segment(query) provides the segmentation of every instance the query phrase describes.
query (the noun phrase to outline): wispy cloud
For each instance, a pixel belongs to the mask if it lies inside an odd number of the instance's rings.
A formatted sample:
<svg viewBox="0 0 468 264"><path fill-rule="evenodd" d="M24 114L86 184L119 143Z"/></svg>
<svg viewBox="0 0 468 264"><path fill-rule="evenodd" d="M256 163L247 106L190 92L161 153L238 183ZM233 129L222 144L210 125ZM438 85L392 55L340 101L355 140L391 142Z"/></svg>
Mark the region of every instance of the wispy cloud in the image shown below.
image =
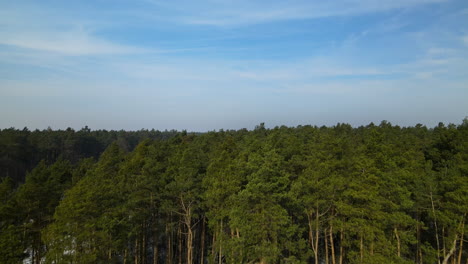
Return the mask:
<svg viewBox="0 0 468 264"><path fill-rule="evenodd" d="M32 50L73 56L140 53L146 51L145 49L134 45L129 45L117 43L99 35L96 29L99 23L80 16L75 14L80 14L79 9L74 13L69 10L65 9L47 7L24 3L16 5L5 5L0 13L0 45L3 45L2 49L12 48L15 49Z"/></svg>
<svg viewBox="0 0 468 264"><path fill-rule="evenodd" d="M463 37L462 38L462 39L465 45L468 46L468 35L467 35Z"/></svg>
<svg viewBox="0 0 468 264"><path fill-rule="evenodd" d="M80 30L73 30L61 32L54 31L40 32L31 32L25 31L4 33L6 32L0 32L0 44L19 48L58 53L65 55L94 55L117 54L144 52L145 50L141 48L113 43L104 39L96 37L86 31Z"/></svg>
<svg viewBox="0 0 468 264"><path fill-rule="evenodd" d="M198 25L221 26L229 26L244 25L278 21L304 19L309 19L340 16L351 16L369 13L382 12L397 9L409 8L420 5L435 3L445 2L445 0L353 0L327 1L307 1L303 0L289 1L249 1L245 0L233 1L226 1L213 0L209 1L199 1L194 4L189 1L171 1L171 5L160 1L148 1L158 6L178 12L178 21L189 24ZM183 9L179 8L182 6L186 7Z"/></svg>

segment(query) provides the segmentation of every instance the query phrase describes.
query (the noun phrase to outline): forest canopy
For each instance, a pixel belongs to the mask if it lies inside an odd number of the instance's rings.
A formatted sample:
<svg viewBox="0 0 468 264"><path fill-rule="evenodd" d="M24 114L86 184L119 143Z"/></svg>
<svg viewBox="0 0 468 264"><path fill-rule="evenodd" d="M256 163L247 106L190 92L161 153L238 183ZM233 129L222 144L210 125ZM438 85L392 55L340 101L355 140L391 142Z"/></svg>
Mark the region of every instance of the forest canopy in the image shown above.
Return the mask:
<svg viewBox="0 0 468 264"><path fill-rule="evenodd" d="M303 126L266 128L263 123L250 131L246 129L197 133L145 130L130 132L81 129L31 131L11 128L0 130L0 263L20 263L27 258L33 263L331 263L468 263L466 218L468 211L468 118L458 125L441 123L432 129L424 126L401 127L385 122L356 127L341 123L331 127Z"/></svg>

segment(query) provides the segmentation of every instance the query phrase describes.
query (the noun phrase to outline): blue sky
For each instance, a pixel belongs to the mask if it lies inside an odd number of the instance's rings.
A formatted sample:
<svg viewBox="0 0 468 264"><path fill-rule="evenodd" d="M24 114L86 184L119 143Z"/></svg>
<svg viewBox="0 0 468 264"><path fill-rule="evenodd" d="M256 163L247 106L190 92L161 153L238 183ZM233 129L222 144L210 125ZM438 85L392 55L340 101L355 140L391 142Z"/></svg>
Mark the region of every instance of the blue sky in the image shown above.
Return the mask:
<svg viewBox="0 0 468 264"><path fill-rule="evenodd" d="M264 121L269 128L278 125L331 125L342 122L357 126L384 120L404 126L420 123L433 126L440 122L459 123L468 113L468 0L387 0L288 1L220 0L194 1L182 0L164 1L160 0L26 1L0 1L0 127L63 129L69 127L78 129L87 125L93 129L185 129L192 131L251 128Z"/></svg>

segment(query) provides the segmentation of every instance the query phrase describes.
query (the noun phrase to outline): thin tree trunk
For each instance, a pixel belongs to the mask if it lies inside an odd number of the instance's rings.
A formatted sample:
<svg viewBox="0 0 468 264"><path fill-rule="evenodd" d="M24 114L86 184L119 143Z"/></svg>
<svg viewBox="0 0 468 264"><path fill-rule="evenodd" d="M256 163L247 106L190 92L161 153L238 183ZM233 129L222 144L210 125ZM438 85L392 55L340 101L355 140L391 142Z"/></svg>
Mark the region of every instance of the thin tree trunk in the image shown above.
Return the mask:
<svg viewBox="0 0 468 264"><path fill-rule="evenodd" d="M445 227L442 227L442 240L443 256L446 256L446 250L445 235Z"/></svg>
<svg viewBox="0 0 468 264"><path fill-rule="evenodd" d="M360 240L360 260L362 264L363 262L363 237L361 233Z"/></svg>
<svg viewBox="0 0 468 264"><path fill-rule="evenodd" d="M128 249L126 247L124 251L123 264L126 264L127 262Z"/></svg>
<svg viewBox="0 0 468 264"><path fill-rule="evenodd" d="M420 247L419 254L420 262L418 263L423 263L423 257L422 250Z"/></svg>
<svg viewBox="0 0 468 264"><path fill-rule="evenodd" d="M153 235L153 264L158 264L158 253L159 255L158 248L158 240L156 230Z"/></svg>
<svg viewBox="0 0 468 264"><path fill-rule="evenodd" d="M432 192L430 192L430 196L432 208L432 212L433 214L435 227L436 231L436 235L437 251L437 255L438 263L440 264L440 245L438 233L438 229L437 222L436 218L435 209L433 198Z"/></svg>
<svg viewBox="0 0 468 264"><path fill-rule="evenodd" d="M139 261L138 256L139 255L138 252L139 251L138 248L139 250L138 238L135 238L135 245L134 252L135 250L134 257L134 263L136 264L140 263L137 261Z"/></svg>
<svg viewBox="0 0 468 264"><path fill-rule="evenodd" d="M460 241L459 251L458 258L458 262L456 263L461 264L463 251L464 232L465 220L465 214L462 220L462 224L461 229L462 231ZM467 260L468 262L468 259Z"/></svg>
<svg viewBox="0 0 468 264"><path fill-rule="evenodd" d="M312 249L314 253L315 264L317 264L319 263L318 256L318 251L314 238L314 233L312 219L312 213L307 212L308 221L309 229L309 242Z"/></svg>
<svg viewBox="0 0 468 264"><path fill-rule="evenodd" d="M219 257L218 262L220 264L222 264L222 240L223 224L223 220L221 220L220 231L219 236L220 234L219 241L219 254L218 259Z"/></svg>
<svg viewBox="0 0 468 264"><path fill-rule="evenodd" d="M421 249L420 244L420 231L419 222L420 218L419 211L418 209L416 216L416 237L417 241L416 256L416 263L422 263L422 261L420 257L420 253Z"/></svg>
<svg viewBox="0 0 468 264"><path fill-rule="evenodd" d="M171 239L172 235L172 232L169 227L169 219L167 219L166 226L166 231L167 243L167 247L166 251L167 251L166 259L166 263L168 264L172 264L172 254L173 256L172 247L172 243Z"/></svg>
<svg viewBox="0 0 468 264"><path fill-rule="evenodd" d="M318 201L316 204L316 219L315 240L315 245L316 253L315 251L316 260L316 264L318 264L319 259L318 252L319 234L319 216Z"/></svg>
<svg viewBox="0 0 468 264"><path fill-rule="evenodd" d="M212 242L211 256L213 260L213 263L216 263L216 255L215 251L216 239L217 232L214 232Z"/></svg>
<svg viewBox="0 0 468 264"><path fill-rule="evenodd" d="M144 221L143 226L142 242L141 245L141 255L142 263L146 264L146 255L147 257L146 250L146 236L147 238L146 229L146 224Z"/></svg>
<svg viewBox="0 0 468 264"><path fill-rule="evenodd" d="M329 256L328 245L328 241L327 228L325 228L324 231L324 237L325 241L324 245L325 249L325 263L328 264L329 264Z"/></svg>
<svg viewBox="0 0 468 264"><path fill-rule="evenodd" d="M205 244L205 224L205 216L203 216L202 223L201 243L200 248L201 246L201 250L200 255L201 253L200 260L200 264L204 264L204 260Z"/></svg>
<svg viewBox="0 0 468 264"><path fill-rule="evenodd" d="M344 255L344 249L343 245L344 237L343 228L341 228L340 233L340 253L339 264L342 264L343 263Z"/></svg>
<svg viewBox="0 0 468 264"><path fill-rule="evenodd" d="M239 258L240 260L243 259L243 248L241 248L240 251L239 256L240 256ZM236 228L236 235L237 239L240 239L240 233L238 228Z"/></svg>
<svg viewBox="0 0 468 264"><path fill-rule="evenodd" d="M401 257L401 248L400 239L397 228L395 226L394 231L397 242L397 256L400 257Z"/></svg>
<svg viewBox="0 0 468 264"><path fill-rule="evenodd" d="M187 259L186 263L188 264L192 264L193 263L192 259L193 255L193 250L192 252L193 246L193 232L191 226L191 213L189 208L188 213L186 216L186 220L185 221L187 229L187 239L186 243L187 251Z"/></svg>
<svg viewBox="0 0 468 264"><path fill-rule="evenodd" d="M179 264L182 264L182 233L181 226L179 223L178 232L178 243L179 259Z"/></svg>
<svg viewBox="0 0 468 264"><path fill-rule="evenodd" d="M329 235L330 233L330 238L331 254L332 264L336 264L335 253L334 243L333 238L333 227L331 223L330 226L330 230Z"/></svg>
<svg viewBox="0 0 468 264"><path fill-rule="evenodd" d="M455 239L454 240L451 248L447 255L445 257L442 264L447 264L448 262L448 261L455 251L456 250L456 246L458 239L458 235L459 234L455 235Z"/></svg>

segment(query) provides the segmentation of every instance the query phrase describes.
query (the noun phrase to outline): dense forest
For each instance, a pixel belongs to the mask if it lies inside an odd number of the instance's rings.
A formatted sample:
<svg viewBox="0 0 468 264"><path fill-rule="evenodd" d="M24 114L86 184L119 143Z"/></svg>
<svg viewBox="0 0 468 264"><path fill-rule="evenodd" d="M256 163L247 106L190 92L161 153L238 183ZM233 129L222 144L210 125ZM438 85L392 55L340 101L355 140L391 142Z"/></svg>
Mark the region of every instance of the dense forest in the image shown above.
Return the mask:
<svg viewBox="0 0 468 264"><path fill-rule="evenodd" d="M0 263L20 263L25 259L35 263L190 263L325 263L329 264L358 263L468 263L467 227L465 223L468 211L468 118L458 125L441 123L432 129L424 126L402 127L383 122L354 128L347 124L338 124L332 127L303 126L266 128L262 123L250 131L246 129L200 133L146 131L92 131L87 127L79 131L68 129L63 131L3 129L0 133Z"/></svg>
<svg viewBox="0 0 468 264"><path fill-rule="evenodd" d="M92 157L96 159L111 143L116 142L122 150L127 152L133 150L138 143L145 139L167 139L177 134L177 131L158 131L154 130L126 131L111 131L103 130L91 131L87 126L78 131L69 128L65 130L53 130L51 129L30 131L26 128L19 130L13 128L0 130L0 178L9 177L16 182L24 182L26 172L31 170L42 160L48 164L55 162L59 157L67 160L75 164L82 159Z"/></svg>

